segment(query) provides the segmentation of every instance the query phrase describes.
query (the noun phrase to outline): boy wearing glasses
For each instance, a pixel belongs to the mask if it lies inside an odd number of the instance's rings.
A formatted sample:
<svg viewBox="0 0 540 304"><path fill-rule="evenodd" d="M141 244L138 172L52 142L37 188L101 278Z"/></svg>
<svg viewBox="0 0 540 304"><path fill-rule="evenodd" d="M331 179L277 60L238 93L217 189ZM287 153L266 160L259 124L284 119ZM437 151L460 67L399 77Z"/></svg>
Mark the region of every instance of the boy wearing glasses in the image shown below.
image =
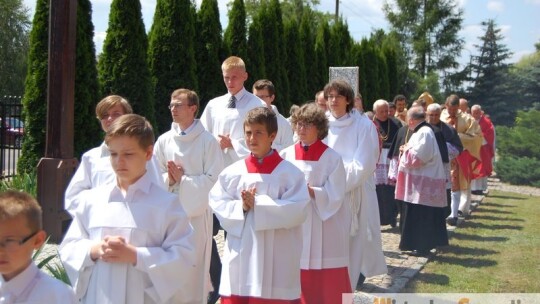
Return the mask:
<svg viewBox="0 0 540 304"><path fill-rule="evenodd" d="M213 220L211 211L208 204L208 193L216 181L219 174L223 168L222 154L218 142L202 125L196 117L199 106L199 98L195 92L187 89L177 89L172 93L169 107L173 121L170 130L159 137L154 147L154 154L162 177L167 186L169 191L175 194L178 203L183 206L189 218L194 230L195 248L197 259L196 268L200 271L192 279L190 289L194 291L195 301L201 303L207 301L209 291L208 289L211 247L212 247L212 232Z"/></svg>
<svg viewBox="0 0 540 304"><path fill-rule="evenodd" d="M228 167L219 175L218 180L210 192L210 205L222 226L227 232L227 239L225 243L220 291L222 304L263 303L269 304L276 303L300 303L300 258L302 250L302 225L306 216L306 208L310 199L303 173L289 162L281 158L277 151L271 148L278 127L275 112L265 107L249 110L244 121L244 135L247 146L251 152L247 158L238 161Z"/></svg>
<svg viewBox="0 0 540 304"><path fill-rule="evenodd" d="M178 203L176 196L164 190L146 169L146 164L152 157L154 134L149 122L143 117L133 114L127 114L120 117L111 125L106 134L105 141L110 152L110 162L115 174L115 180L83 193L72 223L60 247L60 255L78 298L84 303L114 304L119 303L198 303L191 301L194 291L189 289L189 281L194 277L196 256L191 226L184 210Z"/></svg>
<svg viewBox="0 0 540 304"><path fill-rule="evenodd" d="M10 190L0 194L0 303L77 303L73 291L64 283L39 270L32 260L33 251L39 249L45 241L46 233L42 229L42 211L36 200L27 193Z"/></svg>
<svg viewBox="0 0 540 304"><path fill-rule="evenodd" d="M66 210L73 215L78 205L78 195L83 191L88 190L108 182L114 180L114 173L111 167L107 145L103 142L100 146L92 149L86 152L82 155L80 163L67 188L65 194L65 200L64 205ZM96 106L96 116L100 123L102 130L106 133L114 121L123 115L133 113L132 108L128 101L119 95L109 95L101 100ZM158 178L157 170L155 166L154 162L148 162L148 169L153 172L155 177Z"/></svg>

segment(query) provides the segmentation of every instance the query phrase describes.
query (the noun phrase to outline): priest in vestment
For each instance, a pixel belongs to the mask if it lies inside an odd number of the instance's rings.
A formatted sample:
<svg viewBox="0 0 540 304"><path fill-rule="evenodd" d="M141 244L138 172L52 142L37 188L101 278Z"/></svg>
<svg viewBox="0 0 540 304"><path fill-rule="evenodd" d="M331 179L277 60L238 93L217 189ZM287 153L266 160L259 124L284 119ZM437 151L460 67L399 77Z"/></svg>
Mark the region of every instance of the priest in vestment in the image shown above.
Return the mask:
<svg viewBox="0 0 540 304"><path fill-rule="evenodd" d="M494 145L495 139L495 129L490 119L485 116L480 105L473 105L471 108L471 114L478 123L482 131L483 138L482 145L480 149L480 152L482 163L481 169L478 177L472 180L471 189L473 194L483 194L487 189L487 180L489 176L491 176L493 168L493 159L495 155L495 149Z"/></svg>
<svg viewBox="0 0 540 304"><path fill-rule="evenodd" d="M451 162L452 184L452 212L456 212L460 211L464 215L468 215L470 206L471 198L470 185L472 178L478 175L481 163L480 150L483 137L480 127L472 116L459 110L460 101L458 95L452 94L446 99L446 107L441 114L441 120L447 123L456 130L465 150L456 158Z"/></svg>
<svg viewBox="0 0 540 304"><path fill-rule="evenodd" d="M445 208L447 204L445 192L446 176L441 155L435 134L430 126L425 121L425 113L422 107L411 107L408 112L408 126L413 133L407 144L400 147L401 153L396 184L396 198L405 202L402 215L403 219L403 224L399 249L407 251L411 251L415 254L424 255L434 248L448 244L445 220Z"/></svg>

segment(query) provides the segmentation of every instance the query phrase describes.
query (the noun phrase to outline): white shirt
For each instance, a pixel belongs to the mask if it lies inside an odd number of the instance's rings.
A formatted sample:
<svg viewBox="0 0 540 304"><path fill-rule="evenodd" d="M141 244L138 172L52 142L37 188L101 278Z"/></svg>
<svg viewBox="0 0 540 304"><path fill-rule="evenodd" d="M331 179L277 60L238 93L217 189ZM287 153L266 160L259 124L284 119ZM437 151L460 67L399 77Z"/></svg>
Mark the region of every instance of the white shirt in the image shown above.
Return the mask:
<svg viewBox="0 0 540 304"><path fill-rule="evenodd" d="M272 109L276 115L278 126L278 130L275 138L273 142L272 147L278 151L281 151L286 148L294 144L293 137L294 137L294 133L290 124L288 120L280 114L276 106L272 105Z"/></svg>
<svg viewBox="0 0 540 304"><path fill-rule="evenodd" d="M33 303L62 304L77 303L73 290L66 284L39 270L36 265L32 262L25 270L9 281L5 282L3 278L0 274L0 303Z"/></svg>
<svg viewBox="0 0 540 304"><path fill-rule="evenodd" d="M192 230L185 212L177 202L176 196L164 190L153 181L149 174L145 174L128 188L125 197L115 183L107 184L85 192L75 213L73 221L60 247L59 253L77 295L85 303L128 303L132 304L147 303L191 303L180 300L193 298L189 293L194 291L186 289L186 280L190 280L193 274L196 258L193 243ZM123 263L107 263L101 260L92 261L90 257L90 247L100 241L107 235L119 235L124 237L129 243L137 248L137 265Z"/></svg>
<svg viewBox="0 0 540 304"><path fill-rule="evenodd" d="M257 107L265 107L266 105L263 101L243 88L235 96L237 100L236 103L236 108L228 108L227 105L231 97L230 93L217 97L209 101L202 114L200 120L206 130L213 134L217 139L219 135L230 134L230 138L232 143L233 149L228 148L223 150L225 166L227 166L238 160L246 157L250 152L245 145L243 127L244 119L248 111Z"/></svg>

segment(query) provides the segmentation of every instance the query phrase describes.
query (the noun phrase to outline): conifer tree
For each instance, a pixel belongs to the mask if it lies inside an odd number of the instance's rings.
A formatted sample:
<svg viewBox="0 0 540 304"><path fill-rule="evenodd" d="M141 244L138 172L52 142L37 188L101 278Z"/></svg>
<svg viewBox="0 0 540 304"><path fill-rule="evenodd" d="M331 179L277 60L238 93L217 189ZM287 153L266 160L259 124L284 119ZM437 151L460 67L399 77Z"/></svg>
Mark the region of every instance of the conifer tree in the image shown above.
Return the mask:
<svg viewBox="0 0 540 304"><path fill-rule="evenodd" d="M221 36L222 30L221 24L219 19L218 0L203 0L199 11L197 15L197 38L195 39L197 43L197 57L198 93L200 100L200 109L199 113L201 113L208 101L224 92L221 68L221 61L220 54L223 43Z"/></svg>
<svg viewBox="0 0 540 304"><path fill-rule="evenodd" d="M313 100L315 93L321 90L320 85L317 81L315 76L317 72L317 67L315 53L315 31L312 30L313 24L312 22L311 11L305 10L302 16L300 24L299 43L302 47L304 58L306 73L306 88L307 96L300 96L305 101L309 100Z"/></svg>
<svg viewBox="0 0 540 304"><path fill-rule="evenodd" d="M305 67L303 47L305 47L297 42L300 40L299 27L297 22L294 18L285 22L285 42L287 57L286 68L287 66L288 73L287 73L291 87L293 88L291 96L291 102L289 106L293 104L301 104L309 98L309 94L307 90L306 69Z"/></svg>
<svg viewBox="0 0 540 304"><path fill-rule="evenodd" d="M365 66L363 56L363 49L361 43L354 43L351 48L352 66L359 66L359 91L363 98L364 104L365 108L365 93L367 89L367 84Z"/></svg>
<svg viewBox="0 0 540 304"><path fill-rule="evenodd" d="M48 34L49 22L49 0L37 0L36 4L36 8L32 24L32 29L30 33L30 49L28 59L28 69L25 84L25 93L23 99L23 115L25 119L25 137L23 141L21 157L19 158L17 168L19 173L29 173L36 172L36 167L45 150L45 140L47 109L47 88L48 66Z"/></svg>
<svg viewBox="0 0 540 304"><path fill-rule="evenodd" d="M95 45L93 40L94 34L94 26L92 22L92 7L89 0L79 0L77 8L76 54L74 114L74 156L79 157L86 151L100 144L102 140L100 123L96 120L95 107L99 100L99 89Z"/></svg>
<svg viewBox="0 0 540 304"><path fill-rule="evenodd" d="M284 65L287 59L285 52L283 35L284 29L282 18L280 5L278 0L271 0L268 4L264 3L261 7L260 17L261 17L262 32L264 39L266 78L272 81L276 88L276 98L280 102L276 105L281 113L287 113L290 107L290 102L288 94L289 88L289 84L287 75L287 71Z"/></svg>
<svg viewBox="0 0 540 304"><path fill-rule="evenodd" d="M247 35L246 34L247 30L246 29L246 13L243 0L234 0L231 9L228 14L229 22L224 35L224 43L229 55L237 56L243 59L246 57L247 42L246 39Z"/></svg>
<svg viewBox="0 0 540 304"><path fill-rule="evenodd" d="M390 97L388 70L387 62L383 52L380 48L376 49L377 55L378 73L377 79L379 83L377 95L376 99L383 99L388 100Z"/></svg>
<svg viewBox="0 0 540 304"><path fill-rule="evenodd" d="M384 58L386 59L388 80L389 91L389 95L387 96L388 100L392 100L394 96L398 94L399 90L398 72L397 55L396 51L392 47L388 46L383 46L383 50Z"/></svg>
<svg viewBox="0 0 540 304"><path fill-rule="evenodd" d="M170 128L171 120L170 112L167 106L169 105L171 93L180 87L197 90L197 81L195 51L194 46L195 26L194 8L190 0L158 0L153 22L149 36L148 61L153 86L153 94L157 123L157 128L161 134Z"/></svg>
<svg viewBox="0 0 540 304"><path fill-rule="evenodd" d="M329 36L329 28L328 23L324 22L317 29L315 45L315 60L316 70L315 74L310 76L315 78L319 88L318 90L322 90L329 79L329 66L327 60L327 49L328 51L327 43Z"/></svg>
<svg viewBox="0 0 540 304"><path fill-rule="evenodd" d="M364 69L367 76L365 80L366 84L365 92L362 92L363 96L364 104L367 110L371 110L374 102L378 99L377 95L379 91L379 79L377 79L377 76L373 77L375 75L379 75L379 69L377 52L372 42L366 39L362 39L362 44L364 64Z"/></svg>
<svg viewBox="0 0 540 304"><path fill-rule="evenodd" d="M337 22L330 27L330 31L327 56L328 64L330 66L348 66L350 62L350 50L352 43L352 39L349 32L347 23L340 17Z"/></svg>
<svg viewBox="0 0 540 304"><path fill-rule="evenodd" d="M266 73L265 66L265 57L264 42L262 34L261 23L258 16L255 16L249 27L248 32L247 54L245 62L247 66L249 77L245 85L248 90L250 89L256 80L260 79L265 78Z"/></svg>
<svg viewBox="0 0 540 304"><path fill-rule="evenodd" d="M107 35L103 45L103 51L98 62L98 73L102 96L113 94L121 95L129 100L134 112L144 116L155 126L154 107L152 96L152 87L150 73L147 60L148 42L141 13L140 0L112 0Z"/></svg>

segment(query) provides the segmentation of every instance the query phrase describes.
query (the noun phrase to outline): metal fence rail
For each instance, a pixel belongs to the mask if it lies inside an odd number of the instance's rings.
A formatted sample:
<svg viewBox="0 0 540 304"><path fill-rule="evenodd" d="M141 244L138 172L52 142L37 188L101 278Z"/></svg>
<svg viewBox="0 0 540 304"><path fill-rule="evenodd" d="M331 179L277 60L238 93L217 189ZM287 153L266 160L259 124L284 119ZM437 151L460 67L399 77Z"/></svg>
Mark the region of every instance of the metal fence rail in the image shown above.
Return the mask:
<svg viewBox="0 0 540 304"><path fill-rule="evenodd" d="M21 151L21 147L24 134L24 125L22 117L22 98L19 96L4 96L0 98L0 179L10 178L17 174L17 164Z"/></svg>

